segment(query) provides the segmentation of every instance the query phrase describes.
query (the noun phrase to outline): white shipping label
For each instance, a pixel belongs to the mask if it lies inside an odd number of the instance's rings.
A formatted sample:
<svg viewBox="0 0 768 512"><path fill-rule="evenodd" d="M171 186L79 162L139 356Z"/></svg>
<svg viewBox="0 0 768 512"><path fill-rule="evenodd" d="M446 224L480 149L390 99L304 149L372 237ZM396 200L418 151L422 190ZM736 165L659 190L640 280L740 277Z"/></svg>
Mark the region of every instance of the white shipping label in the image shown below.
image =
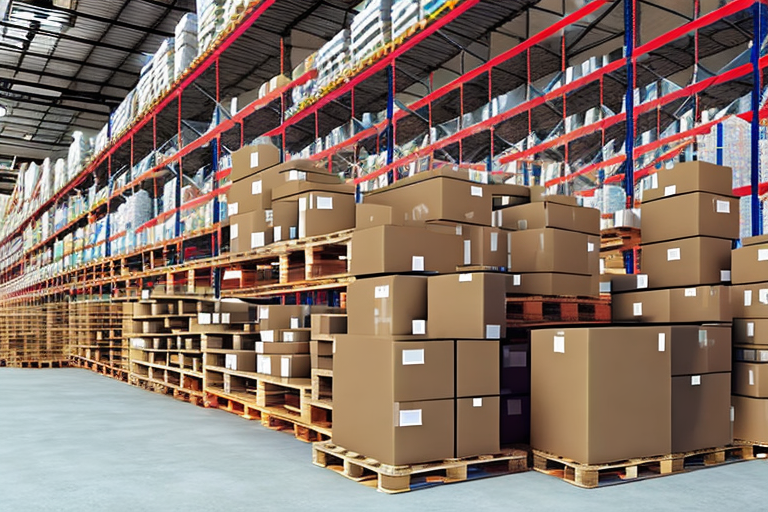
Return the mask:
<svg viewBox="0 0 768 512"><path fill-rule="evenodd" d="M457 236L461 236L463 233L463 229L461 225L457 225L455 229L455 233Z"/></svg>
<svg viewBox="0 0 768 512"><path fill-rule="evenodd" d="M464 240L463 245L463 251L464 249L463 258L463 265L467 265L471 264L471 240Z"/></svg>
<svg viewBox="0 0 768 512"><path fill-rule="evenodd" d="M281 357L281 368L280 373L281 377L291 377L291 357Z"/></svg>
<svg viewBox="0 0 768 512"><path fill-rule="evenodd" d="M684 291L684 296L687 297L696 297L696 288L686 288Z"/></svg>
<svg viewBox="0 0 768 512"><path fill-rule="evenodd" d="M333 210L333 197L327 196L329 197L323 196L317 196L317 210Z"/></svg>
<svg viewBox="0 0 768 512"><path fill-rule="evenodd" d="M648 287L648 276L644 274L638 274L637 277L637 289L644 289Z"/></svg>
<svg viewBox="0 0 768 512"><path fill-rule="evenodd" d="M730 203L727 201L717 200L716 203L716 213L726 213L726 214L730 213Z"/></svg>
<svg viewBox="0 0 768 512"><path fill-rule="evenodd" d="M747 337L754 337L754 322L747 322Z"/></svg>
<svg viewBox="0 0 768 512"><path fill-rule="evenodd" d="M486 324L485 334L485 338L490 339L500 339L501 335L501 330L499 325Z"/></svg>
<svg viewBox="0 0 768 512"><path fill-rule="evenodd" d="M636 316L642 316L642 312L643 308L642 307L642 303L633 303L633 315Z"/></svg>
<svg viewBox="0 0 768 512"><path fill-rule="evenodd" d="M251 168L255 168L258 167L259 163L259 156L258 152L255 152L250 154L250 164Z"/></svg>
<svg viewBox="0 0 768 512"><path fill-rule="evenodd" d="M731 406L730 411L730 421L733 422L734 422L735 416L735 410L733 406Z"/></svg>
<svg viewBox="0 0 768 512"><path fill-rule="evenodd" d="M287 332L283 333L283 341L288 342L293 342L294 340L294 333L292 332Z"/></svg>
<svg viewBox="0 0 768 512"><path fill-rule="evenodd" d="M553 351L556 353L565 353L565 337L563 336L559 336L555 335L553 339L554 339L554 344Z"/></svg>
<svg viewBox="0 0 768 512"><path fill-rule="evenodd" d="M251 248L257 248L265 246L265 235L263 231L258 233L251 233Z"/></svg>
<svg viewBox="0 0 768 512"><path fill-rule="evenodd" d="M680 248L671 248L673 249L668 249L667 254L667 260L670 261L680 260L681 258L680 252Z"/></svg>
<svg viewBox="0 0 768 512"><path fill-rule="evenodd" d="M425 256L413 256L412 259L412 271L425 271L424 257Z"/></svg>
<svg viewBox="0 0 768 512"><path fill-rule="evenodd" d="M260 335L261 341L266 342L274 342L274 330L262 330L261 332L260 330Z"/></svg>
<svg viewBox="0 0 768 512"><path fill-rule="evenodd" d="M269 317L269 308L265 306L260 306L258 312L260 320L261 319L268 319Z"/></svg>
<svg viewBox="0 0 768 512"><path fill-rule="evenodd" d="M490 233L490 251L493 252L497 252L498 250L498 234L497 232L494 232Z"/></svg>
<svg viewBox="0 0 768 512"><path fill-rule="evenodd" d="M759 249L758 252L758 261L764 261L768 260L768 249Z"/></svg>
<svg viewBox="0 0 768 512"><path fill-rule="evenodd" d="M399 418L398 425L399 427L418 426L422 425L422 409L417 409L415 410L403 410L399 411Z"/></svg>
<svg viewBox="0 0 768 512"><path fill-rule="evenodd" d="M658 336L658 351L661 352L665 352L666 344L666 334L664 333L659 333Z"/></svg>
<svg viewBox="0 0 768 512"><path fill-rule="evenodd" d="M142 290L141 295L142 300L146 300L150 298L150 290L146 289L144 290Z"/></svg>
<svg viewBox="0 0 768 512"><path fill-rule="evenodd" d="M674 185L669 185L671 186L666 186L664 190L664 197L676 194L676 186Z"/></svg>
<svg viewBox="0 0 768 512"><path fill-rule="evenodd" d="M265 357L263 358L262 367L262 372L260 372L266 374L270 374L272 373L271 364L271 357Z"/></svg>
<svg viewBox="0 0 768 512"><path fill-rule="evenodd" d="M473 407L482 407L483 405L483 399L481 398L473 398Z"/></svg>
<svg viewBox="0 0 768 512"><path fill-rule="evenodd" d="M518 220L517 225L518 230L527 230L527 220L525 219L520 219L522 220Z"/></svg>
<svg viewBox="0 0 768 512"><path fill-rule="evenodd" d="M273 229L273 238L275 242L278 242L282 240L282 235L281 226L275 226Z"/></svg>
<svg viewBox="0 0 768 512"><path fill-rule="evenodd" d="M465 273L463 274L459 274L459 282L471 282L472 280L472 274Z"/></svg>
<svg viewBox="0 0 768 512"><path fill-rule="evenodd" d="M262 180L258 180L251 183L251 191L252 195L258 195L262 193Z"/></svg>
<svg viewBox="0 0 768 512"><path fill-rule="evenodd" d="M223 280L236 279L241 279L242 277L242 271L240 270L226 270L223 277Z"/></svg>
<svg viewBox="0 0 768 512"><path fill-rule="evenodd" d="M239 234L239 225L237 224L232 224L230 227L230 239L233 240L238 238Z"/></svg>
<svg viewBox="0 0 768 512"><path fill-rule="evenodd" d="M752 305L752 291L750 290L745 290L744 293L744 306L748 306L747 307Z"/></svg>
<svg viewBox="0 0 768 512"><path fill-rule="evenodd" d="M225 357L225 368L230 369L236 369L236 362L237 356L234 354L226 354Z"/></svg>
<svg viewBox="0 0 768 512"><path fill-rule="evenodd" d="M658 180L658 174L653 174L651 177L651 188L655 189L659 187Z"/></svg>
<svg viewBox="0 0 768 512"><path fill-rule="evenodd" d="M255 352L258 354L262 354L264 351L264 342L262 341L259 341L255 342Z"/></svg>
<svg viewBox="0 0 768 512"><path fill-rule="evenodd" d="M221 322L219 313L213 313L212 316L212 323L215 324L220 324Z"/></svg>
<svg viewBox="0 0 768 512"><path fill-rule="evenodd" d="M594 252L595 248L594 243L588 242L587 246L588 252Z"/></svg>
<svg viewBox="0 0 768 512"><path fill-rule="evenodd" d="M291 317L290 322L290 328L293 329L298 329L300 328L300 324L299 319L298 317Z"/></svg>
<svg viewBox="0 0 768 512"><path fill-rule="evenodd" d="M764 304L768 304L768 289L760 289L758 292L758 299L760 303Z"/></svg>
<svg viewBox="0 0 768 512"><path fill-rule="evenodd" d="M517 274L515 275L513 275L513 286L520 286L521 284L521 275Z"/></svg>
<svg viewBox="0 0 768 512"><path fill-rule="evenodd" d="M691 385L693 386L697 386L701 385L701 376L699 375L695 375L691 377Z"/></svg>
<svg viewBox="0 0 768 512"><path fill-rule="evenodd" d="M698 337L699 345L702 347L706 347L708 343L708 333L706 329L699 329L698 333Z"/></svg>
<svg viewBox="0 0 768 512"><path fill-rule="evenodd" d="M751 368L749 371L749 384L750 386L754 386L755 384L754 372Z"/></svg>
<svg viewBox="0 0 768 512"><path fill-rule="evenodd" d="M721 282L730 282L731 280L731 271L727 270L721 270L720 274L721 276Z"/></svg>
<svg viewBox="0 0 768 512"><path fill-rule="evenodd" d="M307 198L305 197L301 197L298 202L299 212L303 212L307 210Z"/></svg>
<svg viewBox="0 0 768 512"><path fill-rule="evenodd" d="M211 324L211 314L209 313L204 313L200 312L202 313L198 313L198 324L203 325L207 325Z"/></svg>
<svg viewBox="0 0 768 512"><path fill-rule="evenodd" d="M421 365L425 364L424 349L411 349L407 350L402 350L402 365Z"/></svg>
<svg viewBox="0 0 768 512"><path fill-rule="evenodd" d="M522 415L522 401L519 399L507 399L507 415Z"/></svg>
<svg viewBox="0 0 768 512"><path fill-rule="evenodd" d="M478 186L471 186L471 194L472 196L483 197L483 191L482 187Z"/></svg>
<svg viewBox="0 0 768 512"><path fill-rule="evenodd" d="M389 296L389 285L383 285L381 286L376 286L374 290L374 298L388 298Z"/></svg>
<svg viewBox="0 0 768 512"><path fill-rule="evenodd" d="M412 335L426 335L426 320L412 320Z"/></svg>
<svg viewBox="0 0 768 512"><path fill-rule="evenodd" d="M239 211L239 203L229 203L227 207L228 215L231 216L237 215Z"/></svg>

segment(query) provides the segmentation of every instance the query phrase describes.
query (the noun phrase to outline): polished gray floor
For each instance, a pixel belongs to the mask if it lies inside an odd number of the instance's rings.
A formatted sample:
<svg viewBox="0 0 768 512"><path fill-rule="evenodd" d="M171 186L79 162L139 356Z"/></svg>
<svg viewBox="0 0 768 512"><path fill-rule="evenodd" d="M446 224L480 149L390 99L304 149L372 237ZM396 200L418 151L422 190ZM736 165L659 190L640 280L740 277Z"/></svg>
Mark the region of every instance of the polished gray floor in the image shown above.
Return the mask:
<svg viewBox="0 0 768 512"><path fill-rule="evenodd" d="M290 435L265 429L258 424L220 411L197 408L81 369L27 370L0 368L0 512L44 511L165 511L342 510L573 510L606 511L669 510L679 511L768 510L768 460L747 462L593 490L583 490L544 475L532 472L439 487L393 496L381 494L311 464L311 448Z"/></svg>

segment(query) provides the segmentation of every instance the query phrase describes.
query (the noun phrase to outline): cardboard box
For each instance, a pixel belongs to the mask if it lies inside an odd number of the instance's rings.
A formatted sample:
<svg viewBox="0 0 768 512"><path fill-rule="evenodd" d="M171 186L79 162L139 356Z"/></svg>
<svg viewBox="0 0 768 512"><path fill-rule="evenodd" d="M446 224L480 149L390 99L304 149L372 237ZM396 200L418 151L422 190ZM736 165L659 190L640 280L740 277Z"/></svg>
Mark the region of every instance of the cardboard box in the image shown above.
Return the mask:
<svg viewBox="0 0 768 512"><path fill-rule="evenodd" d="M285 378L309 378L311 371L309 354L282 354L278 355L266 354L257 354L257 358L256 362L257 366L256 372L258 373Z"/></svg>
<svg viewBox="0 0 768 512"><path fill-rule="evenodd" d="M298 225L299 215L298 200L283 199L272 202L273 230L273 240L276 242L298 238Z"/></svg>
<svg viewBox="0 0 768 512"><path fill-rule="evenodd" d="M456 340L456 398L498 395L500 386L499 360L500 356L499 341L493 340Z"/></svg>
<svg viewBox="0 0 768 512"><path fill-rule="evenodd" d="M332 340L335 335L340 334L346 334L348 331L348 316L345 314L311 314L311 340Z"/></svg>
<svg viewBox="0 0 768 512"><path fill-rule="evenodd" d="M258 314L260 331L274 330L279 329L296 329L305 327L310 313L310 306L298 305L262 305L258 307Z"/></svg>
<svg viewBox="0 0 768 512"><path fill-rule="evenodd" d="M324 369L333 370L333 351L334 341L322 341L314 340L310 342L311 365L312 369Z"/></svg>
<svg viewBox="0 0 768 512"><path fill-rule="evenodd" d="M467 457L496 454L500 452L499 437L499 426L500 404L498 396L487 397L461 398L456 400L456 457Z"/></svg>
<svg viewBox="0 0 768 512"><path fill-rule="evenodd" d="M570 206L578 206L578 201L576 197L556 194L546 194L546 188L542 186L530 186L530 203L539 202L548 202Z"/></svg>
<svg viewBox="0 0 768 512"><path fill-rule="evenodd" d="M600 235L600 211L593 208L563 205L551 202L537 202L511 207L500 210L502 218L501 227L517 230L555 228L595 235Z"/></svg>
<svg viewBox="0 0 768 512"><path fill-rule="evenodd" d="M336 185L340 185L345 183L338 174L329 173L327 167L318 167L314 161L297 159L289 161L291 168L281 169L280 173L283 177L285 182L298 181Z"/></svg>
<svg viewBox="0 0 768 512"><path fill-rule="evenodd" d="M727 325L718 325L680 325L647 327L658 332L659 344L665 343L670 347L672 362L672 376L697 375L709 373L731 372L731 327Z"/></svg>
<svg viewBox="0 0 768 512"><path fill-rule="evenodd" d="M663 200L653 201L642 205L642 237L644 244L700 236L729 239L739 238L739 202L737 198L706 193L697 192L667 198Z"/></svg>
<svg viewBox="0 0 768 512"><path fill-rule="evenodd" d="M651 179L652 187L643 191L642 200L644 204L661 198L696 192L707 192L720 195L731 195L733 191L733 176L731 168L700 161L689 161L691 162L678 163L671 169L661 170L654 174Z"/></svg>
<svg viewBox="0 0 768 512"><path fill-rule="evenodd" d="M502 395L500 398L500 441L501 446L515 444L530 444L530 396L524 396Z"/></svg>
<svg viewBox="0 0 768 512"><path fill-rule="evenodd" d="M662 288L688 286L713 285L723 282L729 283L731 278L731 240L706 237L692 237L673 241L642 245L642 257L641 262L643 272L652 276L652 286Z"/></svg>
<svg viewBox="0 0 768 512"><path fill-rule="evenodd" d="M650 275L646 274L639 274L619 275L617 274L608 276L610 284L610 289L611 293L618 293L630 291L644 290L649 288Z"/></svg>
<svg viewBox="0 0 768 512"><path fill-rule="evenodd" d="M586 275L547 273L524 273L507 275L507 293L512 294L533 295L576 296L590 297L599 295L599 290L595 294L593 277Z"/></svg>
<svg viewBox="0 0 768 512"><path fill-rule="evenodd" d="M355 197L346 193L326 192L310 192L298 196L298 238L318 236L354 228L355 222Z"/></svg>
<svg viewBox="0 0 768 512"><path fill-rule="evenodd" d="M502 339L506 332L506 276L498 273L467 273L432 276L428 278L428 313L427 331L429 336L435 338L462 339Z"/></svg>
<svg viewBox="0 0 768 512"><path fill-rule="evenodd" d="M364 229L372 227L390 225L394 225L395 221L392 207L384 205L365 203L356 204L355 221L355 229Z"/></svg>
<svg viewBox="0 0 768 512"><path fill-rule="evenodd" d="M255 210L244 214L240 214L230 217L230 252L244 252L269 245L273 240L273 233L271 227L272 210Z"/></svg>
<svg viewBox="0 0 768 512"><path fill-rule="evenodd" d="M350 265L350 273L356 276L385 273L399 273L417 271L437 272L442 273L453 272L463 260L461 240L454 235L431 232L424 228L397 226L381 226L353 232L351 241L352 259Z"/></svg>
<svg viewBox="0 0 768 512"><path fill-rule="evenodd" d="M280 343L257 341L255 344L255 353L258 354L283 355L288 354L306 354L310 353L310 342L296 342Z"/></svg>
<svg viewBox="0 0 768 512"><path fill-rule="evenodd" d="M768 243L768 235L761 235L757 236L754 236L741 239L742 246L745 247L764 244Z"/></svg>
<svg viewBox="0 0 768 512"><path fill-rule="evenodd" d="M444 221L491 226L492 198L485 190L484 185L447 176L425 172L400 181L396 185L385 188L365 196L368 203L384 205L392 207L395 221L407 225L420 225L428 221Z"/></svg>
<svg viewBox="0 0 768 512"><path fill-rule="evenodd" d="M511 265L510 270L515 273L543 272L548 273L561 273L590 275L590 268L588 254L589 237L585 234L549 228L519 231L510 233Z"/></svg>
<svg viewBox="0 0 768 512"><path fill-rule="evenodd" d="M485 189L492 195L492 202L494 210L522 204L526 204L530 202L530 188L525 186L510 184L488 184Z"/></svg>
<svg viewBox="0 0 768 512"><path fill-rule="evenodd" d="M703 286L699 287L654 290L616 294L612 295L612 317L614 322L675 323L711 323L722 322L729 323L732 319L730 296L731 288L726 286Z"/></svg>
<svg viewBox="0 0 768 512"><path fill-rule="evenodd" d="M732 403L734 411L733 436L735 439L761 443L768 443L768 399L762 399L737 396L732 396Z"/></svg>
<svg viewBox="0 0 768 512"><path fill-rule="evenodd" d="M741 247L732 251L731 272L732 284L743 284L764 282L768 281L768 244L758 244Z"/></svg>
<svg viewBox="0 0 768 512"><path fill-rule="evenodd" d="M768 345L768 319L733 319L733 344L760 345Z"/></svg>
<svg viewBox="0 0 768 512"><path fill-rule="evenodd" d="M646 328L617 327L534 330L531 334L531 444L534 448L587 464L597 464L667 454L671 451L671 358L669 349L660 350L656 333Z"/></svg>
<svg viewBox="0 0 768 512"><path fill-rule="evenodd" d="M731 292L732 298L731 303L733 318L759 319L768 319L768 283L760 283L762 284L736 285L731 287Z"/></svg>
<svg viewBox="0 0 768 512"><path fill-rule="evenodd" d="M768 398L768 364L762 363L733 362L733 394L743 396L747 396L755 398Z"/></svg>
<svg viewBox="0 0 768 512"><path fill-rule="evenodd" d="M500 394L522 395L526 395L530 394L530 343L514 343L512 344L506 344L501 346L500 390Z"/></svg>
<svg viewBox="0 0 768 512"><path fill-rule="evenodd" d="M333 442L345 448L375 459L386 464L413 464L441 460L454 457L453 341L399 342L386 338L375 338L350 335L338 335L334 360L333 398L334 414ZM434 398L418 401L400 401L399 396L421 396ZM376 382L377 386L361 386L361 382ZM450 396L446 399L436 399L437 396ZM412 364L402 365L404 354L405 361ZM422 353L424 364L414 364L421 361Z"/></svg>
<svg viewBox="0 0 768 512"><path fill-rule="evenodd" d="M382 336L405 335L425 335L427 326L427 298L428 278L424 276L414 276L397 275L362 279L358 279L348 285L347 294L348 330L349 334Z"/></svg>
<svg viewBox="0 0 768 512"><path fill-rule="evenodd" d="M283 182L272 190L272 201L276 201L282 199L290 199L297 200L300 195L311 193L329 193L344 194L354 196L355 190L353 185L344 183L332 184L328 184L304 181L300 180Z"/></svg>
<svg viewBox="0 0 768 512"><path fill-rule="evenodd" d="M233 370L250 372L254 372L256 368L256 353L249 351L234 351L225 353L225 368Z"/></svg>
<svg viewBox="0 0 768 512"><path fill-rule="evenodd" d="M230 180L234 182L252 175L260 171L276 165L280 163L280 151L276 146L270 145L257 145L253 146L246 146L232 153L232 170L230 174Z"/></svg>
<svg viewBox="0 0 768 512"><path fill-rule="evenodd" d="M700 375L672 377L672 437L671 448L673 453L678 453L728 445L732 443L730 412L731 407L730 388L730 373L713 373Z"/></svg>

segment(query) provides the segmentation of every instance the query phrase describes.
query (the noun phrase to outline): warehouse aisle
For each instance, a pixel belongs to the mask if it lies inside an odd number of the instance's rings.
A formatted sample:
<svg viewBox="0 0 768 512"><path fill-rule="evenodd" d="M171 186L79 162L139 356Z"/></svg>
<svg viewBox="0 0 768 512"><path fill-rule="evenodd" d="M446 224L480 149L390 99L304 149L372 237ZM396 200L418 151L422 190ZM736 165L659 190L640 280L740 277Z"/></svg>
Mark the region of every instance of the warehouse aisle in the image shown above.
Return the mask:
<svg viewBox="0 0 768 512"><path fill-rule="evenodd" d="M766 510L768 461L756 461L592 491L581 490L549 477L532 472L392 496L383 495L312 465L310 447L289 436L223 412L193 407L83 370L26 370L4 368L0 370L0 512L50 511L199 511L294 510L450 510L584 510L597 511L678 510Z"/></svg>

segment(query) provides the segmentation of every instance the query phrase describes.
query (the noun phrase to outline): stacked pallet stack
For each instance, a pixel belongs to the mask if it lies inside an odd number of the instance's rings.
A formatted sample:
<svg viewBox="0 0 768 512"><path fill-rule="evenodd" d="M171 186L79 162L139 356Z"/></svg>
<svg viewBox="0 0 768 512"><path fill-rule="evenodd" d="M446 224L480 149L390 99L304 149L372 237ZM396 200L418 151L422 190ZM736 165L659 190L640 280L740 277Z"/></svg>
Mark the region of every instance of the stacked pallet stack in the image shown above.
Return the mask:
<svg viewBox="0 0 768 512"><path fill-rule="evenodd" d="M310 345L312 392L312 400L332 407L333 356L334 352L336 335L347 333L347 314L313 314L311 320L311 338Z"/></svg>
<svg viewBox="0 0 768 512"><path fill-rule="evenodd" d="M270 305L258 307L260 342L256 342L256 372L262 374L285 378L309 379L310 375L310 354L309 345L310 333L309 322L311 311L311 306L301 305Z"/></svg>
<svg viewBox="0 0 768 512"><path fill-rule="evenodd" d="M178 78L192 63L198 55L198 19L196 13L186 13L180 20L175 29L174 78Z"/></svg>
<svg viewBox="0 0 768 512"><path fill-rule="evenodd" d="M391 21L392 7L391 0L369 0L361 12L354 17L350 28L351 40L350 48L353 65L357 65L363 62L368 56L389 43L392 35L392 25Z"/></svg>

